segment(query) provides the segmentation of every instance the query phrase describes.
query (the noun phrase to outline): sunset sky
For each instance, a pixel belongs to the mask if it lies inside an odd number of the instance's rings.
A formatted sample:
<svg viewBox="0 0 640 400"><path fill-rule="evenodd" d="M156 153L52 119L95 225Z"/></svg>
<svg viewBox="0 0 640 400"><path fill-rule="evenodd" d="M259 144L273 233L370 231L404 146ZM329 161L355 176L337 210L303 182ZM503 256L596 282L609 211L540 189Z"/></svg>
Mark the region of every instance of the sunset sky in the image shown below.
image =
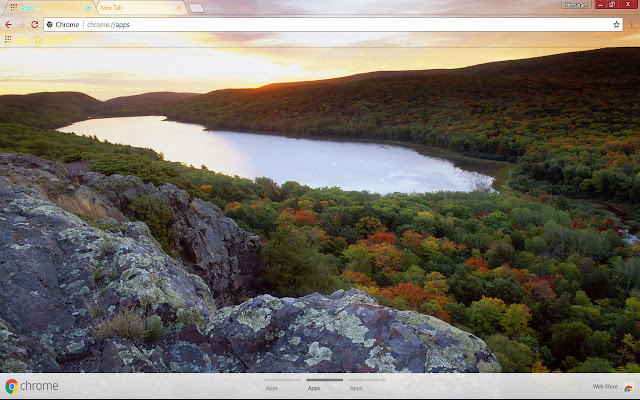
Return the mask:
<svg viewBox="0 0 640 400"><path fill-rule="evenodd" d="M7 45L0 47L0 94L19 94L43 91L81 91L102 100L119 96L155 91L203 92L229 87L255 87L274 82L321 79L379 70L401 70L462 67L485 62L532 57L586 49L640 45L640 18L632 30L628 11L605 16L625 16L625 31L621 33L257 33L128 33L121 32L41 35L73 38L73 44L64 44L54 48L43 45L25 48ZM517 2L491 1L466 2L445 0L363 1L325 0L321 1L227 0L223 1L201 1L207 10L215 11L219 15L276 14L332 14L464 15L559 16L577 15L560 9L560 1ZM42 16L96 16L78 10L94 2L79 1L55 2L32 2ZM603 15L601 10L592 10L583 16Z"/></svg>

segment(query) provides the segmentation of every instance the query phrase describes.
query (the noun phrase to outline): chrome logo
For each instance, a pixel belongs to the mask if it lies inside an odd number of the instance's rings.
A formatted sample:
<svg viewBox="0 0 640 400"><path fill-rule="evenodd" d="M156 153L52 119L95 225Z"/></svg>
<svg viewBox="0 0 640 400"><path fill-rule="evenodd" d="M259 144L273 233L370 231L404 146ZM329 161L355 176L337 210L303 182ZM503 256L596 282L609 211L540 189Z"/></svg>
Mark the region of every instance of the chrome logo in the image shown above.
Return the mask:
<svg viewBox="0 0 640 400"><path fill-rule="evenodd" d="M624 389L625 392L633 392L633 386L627 385Z"/></svg>
<svg viewBox="0 0 640 400"><path fill-rule="evenodd" d="M6 383L6 387L5 385L6 390L9 394L13 394L17 392L18 388L18 383L17 381L13 379L9 379Z"/></svg>

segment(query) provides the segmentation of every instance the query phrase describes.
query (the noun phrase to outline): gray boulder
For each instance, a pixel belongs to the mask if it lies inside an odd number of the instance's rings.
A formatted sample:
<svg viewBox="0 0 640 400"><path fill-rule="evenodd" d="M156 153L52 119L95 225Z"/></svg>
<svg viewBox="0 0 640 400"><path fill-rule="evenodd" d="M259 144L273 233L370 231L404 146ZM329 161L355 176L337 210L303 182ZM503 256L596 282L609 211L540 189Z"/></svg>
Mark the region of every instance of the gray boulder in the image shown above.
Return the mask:
<svg viewBox="0 0 640 400"><path fill-rule="evenodd" d="M288 298L279 299L268 295L263 295L237 306L224 308L215 313L206 328L206 334L218 360L220 369L241 372L481 372L500 372L500 365L483 341L438 319L412 311L399 311L379 305L375 299L363 292L353 289L347 292L341 290L328 297L317 293L296 299Z"/></svg>

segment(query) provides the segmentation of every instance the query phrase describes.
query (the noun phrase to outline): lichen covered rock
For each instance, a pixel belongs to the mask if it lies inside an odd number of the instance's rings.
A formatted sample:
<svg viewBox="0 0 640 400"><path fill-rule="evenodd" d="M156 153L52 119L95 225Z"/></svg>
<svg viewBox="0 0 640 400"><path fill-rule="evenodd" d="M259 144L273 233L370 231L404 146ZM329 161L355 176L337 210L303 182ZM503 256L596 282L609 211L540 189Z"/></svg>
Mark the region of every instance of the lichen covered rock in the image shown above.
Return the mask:
<svg viewBox="0 0 640 400"><path fill-rule="evenodd" d="M187 192L169 184L157 187L150 183L145 184L137 177L116 175L106 176L95 173L87 173L82 187L89 187L104 195L101 200L109 199L115 207L122 211L128 217L136 219L141 216L135 209L142 204L153 204L166 210L166 242L175 252L175 256L191 268L197 275L201 276L211 289L217 306L235 305L237 298L254 295L255 277L264 267L257 256L261 246L260 238L241 229L232 219L224 217L223 213L215 204L191 197Z"/></svg>
<svg viewBox="0 0 640 400"><path fill-rule="evenodd" d="M31 180L27 178L16 185L10 177L0 175L0 272L4 277L0 293L0 350L4 349L0 368L8 370L42 371L73 370L72 365L97 353L101 340L96 328L100 323L124 308L135 309L136 316L144 322L149 315L160 315L166 324L179 324L177 312L182 310L202 321L207 320L216 309L211 292L201 277L186 272L183 264L164 253L150 234L148 228L140 222L123 222L123 230L113 234L91 226L75 215L55 205L40 191L28 187ZM13 178L23 178L28 175L16 175L14 170Z"/></svg>
<svg viewBox="0 0 640 400"><path fill-rule="evenodd" d="M298 299L286 298L280 299L267 295L260 296L237 306L224 308L215 313L205 329L215 353L222 357L225 368L248 372L500 372L499 362L480 339L433 317L410 311L399 311L379 305L375 299L360 291L352 290L345 292L341 290L328 297L315 293Z"/></svg>

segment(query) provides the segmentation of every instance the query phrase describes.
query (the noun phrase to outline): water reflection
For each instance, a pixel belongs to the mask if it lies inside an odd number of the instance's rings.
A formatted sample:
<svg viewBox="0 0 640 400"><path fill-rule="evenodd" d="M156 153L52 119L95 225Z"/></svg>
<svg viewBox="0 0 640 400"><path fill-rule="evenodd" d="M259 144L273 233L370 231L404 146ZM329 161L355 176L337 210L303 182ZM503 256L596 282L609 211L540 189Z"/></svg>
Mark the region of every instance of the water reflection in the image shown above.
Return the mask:
<svg viewBox="0 0 640 400"><path fill-rule="evenodd" d="M300 139L276 136L222 131L205 131L198 125L164 121L164 117L155 116L86 120L58 130L94 136L102 140L140 147L148 147L165 154L165 160L178 161L198 167L202 165L213 171L250 178L267 176L280 184L291 180L313 187L336 186L346 190L366 190L383 194L394 192L434 192L442 190L467 191L490 188L493 178L473 171L466 171L456 167L450 161L424 156L411 149L386 144Z"/></svg>

